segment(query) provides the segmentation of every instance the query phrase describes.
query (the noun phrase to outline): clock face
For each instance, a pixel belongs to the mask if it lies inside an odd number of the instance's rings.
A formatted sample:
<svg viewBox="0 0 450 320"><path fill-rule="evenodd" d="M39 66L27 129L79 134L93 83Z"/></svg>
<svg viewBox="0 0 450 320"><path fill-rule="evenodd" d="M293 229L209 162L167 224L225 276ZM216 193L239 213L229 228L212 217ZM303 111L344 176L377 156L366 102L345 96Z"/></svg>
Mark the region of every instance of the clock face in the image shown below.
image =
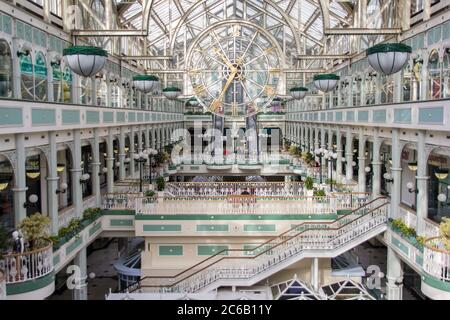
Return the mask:
<svg viewBox="0 0 450 320"><path fill-rule="evenodd" d="M277 50L268 37L253 27L246 24L234 23L215 27L196 40L191 51L188 63L188 72L194 93L205 110L224 117L248 117L264 110L271 102L276 95L280 76L280 65Z"/></svg>

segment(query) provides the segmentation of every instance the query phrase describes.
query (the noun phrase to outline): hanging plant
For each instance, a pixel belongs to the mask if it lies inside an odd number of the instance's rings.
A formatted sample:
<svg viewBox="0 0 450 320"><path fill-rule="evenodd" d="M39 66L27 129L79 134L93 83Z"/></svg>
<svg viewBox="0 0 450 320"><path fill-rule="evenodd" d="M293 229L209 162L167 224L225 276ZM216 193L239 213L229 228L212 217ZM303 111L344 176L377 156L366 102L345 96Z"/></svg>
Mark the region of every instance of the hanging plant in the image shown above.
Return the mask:
<svg viewBox="0 0 450 320"><path fill-rule="evenodd" d="M67 63L72 71L77 74L84 77L91 77L93 76L102 70L106 62L106 59L108 55L107 51L103 49L98 47L88 46L72 46L63 50L63 55Z"/></svg>
<svg viewBox="0 0 450 320"><path fill-rule="evenodd" d="M336 86L340 78L338 75L332 74L318 74L320 75L315 75L313 79L315 87L319 90L325 92L329 92L333 90Z"/></svg>
<svg viewBox="0 0 450 320"><path fill-rule="evenodd" d="M410 46L400 43L389 43L387 44L379 44L372 47L367 50L368 60L370 66L378 72L385 75L390 75L398 72L403 69L408 60L412 50Z"/></svg>
<svg viewBox="0 0 450 320"><path fill-rule="evenodd" d="M302 87L295 87L290 89L290 93L293 98L297 100L299 100L303 99L306 95L308 91L308 88Z"/></svg>
<svg viewBox="0 0 450 320"><path fill-rule="evenodd" d="M176 87L167 87L162 90L162 94L168 99L172 100L177 98L180 94L181 93L181 89Z"/></svg>
<svg viewBox="0 0 450 320"><path fill-rule="evenodd" d="M159 81L158 77L154 75L138 75L133 77L133 84L136 89L145 93L147 93L153 90Z"/></svg>

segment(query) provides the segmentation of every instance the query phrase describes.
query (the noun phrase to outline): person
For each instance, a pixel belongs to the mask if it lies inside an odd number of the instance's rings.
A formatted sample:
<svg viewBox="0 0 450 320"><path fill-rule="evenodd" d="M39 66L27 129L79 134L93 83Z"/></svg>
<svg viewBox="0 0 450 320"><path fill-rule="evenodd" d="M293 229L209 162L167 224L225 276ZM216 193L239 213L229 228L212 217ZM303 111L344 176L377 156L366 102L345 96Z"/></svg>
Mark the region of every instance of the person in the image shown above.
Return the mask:
<svg viewBox="0 0 450 320"><path fill-rule="evenodd" d="M16 230L12 233L13 241L13 252L16 253L23 253L24 251L24 242L23 238L17 230Z"/></svg>

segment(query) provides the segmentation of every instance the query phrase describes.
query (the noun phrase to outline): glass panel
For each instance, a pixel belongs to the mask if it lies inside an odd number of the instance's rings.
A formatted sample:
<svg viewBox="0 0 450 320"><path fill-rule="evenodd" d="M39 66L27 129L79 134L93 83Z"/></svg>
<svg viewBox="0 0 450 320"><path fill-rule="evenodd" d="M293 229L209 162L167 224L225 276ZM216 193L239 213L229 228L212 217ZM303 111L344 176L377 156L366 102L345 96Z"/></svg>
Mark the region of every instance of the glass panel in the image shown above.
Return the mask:
<svg viewBox="0 0 450 320"><path fill-rule="evenodd" d="M13 92L12 89L12 57L10 48L6 40L1 39L0 42L0 97L12 97Z"/></svg>

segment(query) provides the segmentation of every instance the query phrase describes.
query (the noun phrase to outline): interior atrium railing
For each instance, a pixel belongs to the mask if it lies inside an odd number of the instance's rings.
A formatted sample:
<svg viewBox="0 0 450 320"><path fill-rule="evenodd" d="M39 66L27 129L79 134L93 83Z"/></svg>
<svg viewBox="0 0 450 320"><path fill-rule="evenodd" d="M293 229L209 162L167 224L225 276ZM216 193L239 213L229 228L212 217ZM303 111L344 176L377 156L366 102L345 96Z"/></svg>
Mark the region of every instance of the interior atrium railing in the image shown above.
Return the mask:
<svg viewBox="0 0 450 320"><path fill-rule="evenodd" d="M351 213L332 222L317 223L313 222L304 222L272 239L252 249L247 250L241 249L226 249L212 256L173 276L147 276L123 291L132 292L140 289L146 292L195 292L219 280L249 279L267 271L272 268L280 265L285 262L292 263L301 258L307 251L312 250L317 254L318 249L329 252L335 250L360 238L370 231L387 222L388 203L384 197L380 197L351 212ZM151 271L156 273L157 269Z"/></svg>
<svg viewBox="0 0 450 320"><path fill-rule="evenodd" d="M53 271L53 244L51 243L46 247L28 252L11 254L5 255L1 261L0 259L0 269L4 270L5 274L4 276L6 283L17 283L35 279L45 276Z"/></svg>
<svg viewBox="0 0 450 320"><path fill-rule="evenodd" d="M428 274L440 280L445 282L450 283L450 251L444 246L441 237L434 237L426 240L424 245L423 266L424 271Z"/></svg>

